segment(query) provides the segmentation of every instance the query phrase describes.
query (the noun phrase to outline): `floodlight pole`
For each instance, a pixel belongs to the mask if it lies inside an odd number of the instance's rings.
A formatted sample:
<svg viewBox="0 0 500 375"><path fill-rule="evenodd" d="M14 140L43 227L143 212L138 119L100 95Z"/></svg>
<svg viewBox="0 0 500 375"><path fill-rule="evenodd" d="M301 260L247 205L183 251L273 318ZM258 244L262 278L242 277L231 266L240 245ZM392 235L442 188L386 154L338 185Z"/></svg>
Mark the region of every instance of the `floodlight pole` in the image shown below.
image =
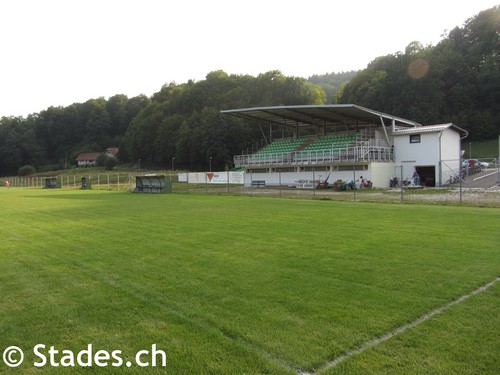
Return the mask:
<svg viewBox="0 0 500 375"><path fill-rule="evenodd" d="M209 171L212 172L212 156L210 156L209 161Z"/></svg>
<svg viewBox="0 0 500 375"><path fill-rule="evenodd" d="M171 168L173 173L174 169L174 165L175 157L172 157L172 164L171 162L172 166Z"/></svg>

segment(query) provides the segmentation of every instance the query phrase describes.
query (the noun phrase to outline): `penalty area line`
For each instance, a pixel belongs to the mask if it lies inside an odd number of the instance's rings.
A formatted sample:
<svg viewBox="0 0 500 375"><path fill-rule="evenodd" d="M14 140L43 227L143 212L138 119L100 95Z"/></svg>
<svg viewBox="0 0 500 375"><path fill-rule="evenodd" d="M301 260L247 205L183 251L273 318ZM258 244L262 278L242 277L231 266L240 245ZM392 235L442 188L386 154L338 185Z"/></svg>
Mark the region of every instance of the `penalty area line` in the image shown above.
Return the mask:
<svg viewBox="0 0 500 375"><path fill-rule="evenodd" d="M471 292L426 313L410 323L400 326L384 335L370 340L364 343L356 349L351 350L320 367L316 372L322 372L331 368L335 367L345 360L357 354L359 354L388 340L395 336L404 332L418 325L443 312L449 308L460 303L473 296L484 292L490 288L500 280L500 278L498 277L490 282L476 289ZM308 373L304 371L299 373L304 374Z"/></svg>

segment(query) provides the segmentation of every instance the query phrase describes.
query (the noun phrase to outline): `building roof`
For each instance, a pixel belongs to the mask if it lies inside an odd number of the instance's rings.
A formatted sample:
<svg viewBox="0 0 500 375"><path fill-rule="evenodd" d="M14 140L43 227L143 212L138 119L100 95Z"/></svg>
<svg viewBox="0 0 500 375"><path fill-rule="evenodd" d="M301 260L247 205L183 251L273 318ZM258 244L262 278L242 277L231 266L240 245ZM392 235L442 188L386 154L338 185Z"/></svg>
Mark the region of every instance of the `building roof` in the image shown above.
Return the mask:
<svg viewBox="0 0 500 375"><path fill-rule="evenodd" d="M352 104L333 104L331 105L307 105L285 106L259 107L240 109L223 110L221 113L259 121L293 127L297 126L301 127L305 127L317 125L354 124L374 124L381 125L381 121L394 121L396 125L403 126L420 127L420 123ZM384 125L390 125L389 122Z"/></svg>
<svg viewBox="0 0 500 375"><path fill-rule="evenodd" d="M119 152L119 148L115 147L111 147L106 149L106 153L112 154L112 155L116 156Z"/></svg>
<svg viewBox="0 0 500 375"><path fill-rule="evenodd" d="M75 160L78 162L79 161L96 161L101 154L102 153L95 152L93 153L83 153L79 154Z"/></svg>
<svg viewBox="0 0 500 375"><path fill-rule="evenodd" d="M463 139L468 136L468 132L465 130L451 123L447 123L445 124L429 125L416 128L397 129L392 135L395 136L404 135L417 134L435 132L440 132L447 129L453 129L459 133Z"/></svg>

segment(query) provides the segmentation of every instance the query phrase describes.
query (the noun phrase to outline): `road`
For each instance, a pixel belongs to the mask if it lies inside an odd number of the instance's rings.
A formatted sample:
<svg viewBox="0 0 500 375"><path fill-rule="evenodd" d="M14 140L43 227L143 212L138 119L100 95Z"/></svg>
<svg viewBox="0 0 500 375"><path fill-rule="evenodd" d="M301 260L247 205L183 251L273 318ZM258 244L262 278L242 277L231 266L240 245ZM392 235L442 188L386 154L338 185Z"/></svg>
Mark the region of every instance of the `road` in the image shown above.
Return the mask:
<svg viewBox="0 0 500 375"><path fill-rule="evenodd" d="M500 188L498 180L499 180L499 174L497 169L485 169L479 173L466 177L462 185L463 187L470 188L477 188L492 189L490 188L496 189Z"/></svg>

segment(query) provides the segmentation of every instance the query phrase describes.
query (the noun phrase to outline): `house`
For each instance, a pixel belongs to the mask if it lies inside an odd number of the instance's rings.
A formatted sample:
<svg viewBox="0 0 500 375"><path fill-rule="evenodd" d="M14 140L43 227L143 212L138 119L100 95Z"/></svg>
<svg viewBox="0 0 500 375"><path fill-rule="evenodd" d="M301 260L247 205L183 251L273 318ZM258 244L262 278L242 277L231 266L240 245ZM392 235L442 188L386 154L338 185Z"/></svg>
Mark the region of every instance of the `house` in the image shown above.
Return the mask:
<svg viewBox="0 0 500 375"><path fill-rule="evenodd" d="M79 154L75 160L76 160L78 167L87 166L93 166L97 164L97 160L101 155L102 154L98 152L94 152L92 153L83 153Z"/></svg>
<svg viewBox="0 0 500 375"><path fill-rule="evenodd" d="M104 155L107 157L112 157L117 158L117 156L119 152L119 148L115 147L111 147L106 149Z"/></svg>
<svg viewBox="0 0 500 375"><path fill-rule="evenodd" d="M104 154L100 152L93 152L91 153L83 153L79 154L75 160L77 163L78 167L87 166L92 166L97 165L98 159ZM106 157L111 157L116 158L119 152L119 148L115 147L110 147L105 150L104 155Z"/></svg>

